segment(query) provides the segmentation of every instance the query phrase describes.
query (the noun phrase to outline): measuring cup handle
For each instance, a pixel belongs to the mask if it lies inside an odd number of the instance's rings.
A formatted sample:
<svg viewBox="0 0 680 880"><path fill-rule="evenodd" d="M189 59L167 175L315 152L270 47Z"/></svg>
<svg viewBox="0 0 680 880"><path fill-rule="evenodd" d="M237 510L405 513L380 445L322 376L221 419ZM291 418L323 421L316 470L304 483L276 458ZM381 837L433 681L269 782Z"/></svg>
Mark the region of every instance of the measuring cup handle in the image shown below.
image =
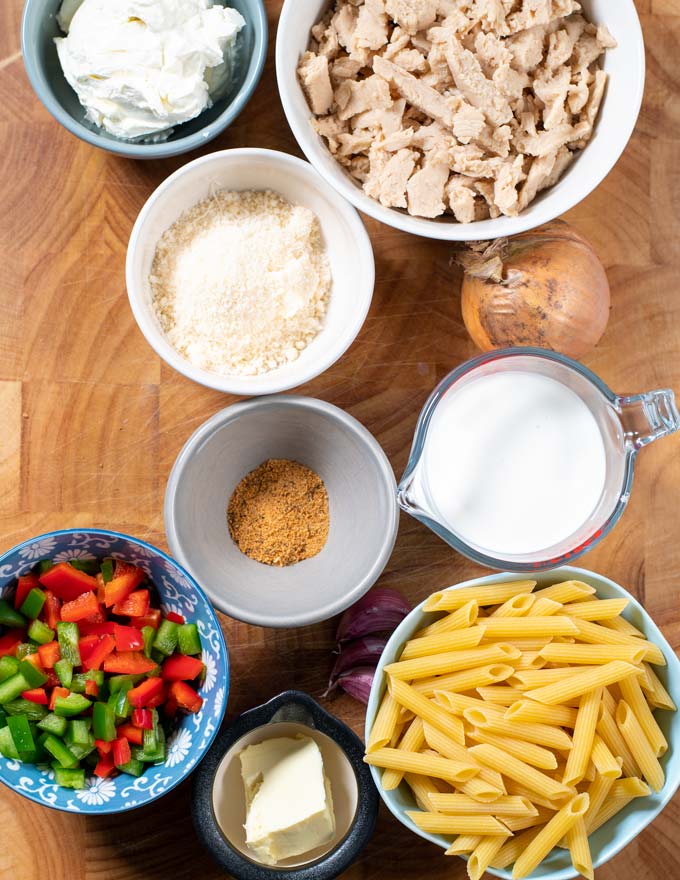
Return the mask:
<svg viewBox="0 0 680 880"><path fill-rule="evenodd" d="M668 388L632 396L618 397L616 401L627 441L631 443L635 449L640 449L657 439L678 431L680 427L680 418L673 391Z"/></svg>

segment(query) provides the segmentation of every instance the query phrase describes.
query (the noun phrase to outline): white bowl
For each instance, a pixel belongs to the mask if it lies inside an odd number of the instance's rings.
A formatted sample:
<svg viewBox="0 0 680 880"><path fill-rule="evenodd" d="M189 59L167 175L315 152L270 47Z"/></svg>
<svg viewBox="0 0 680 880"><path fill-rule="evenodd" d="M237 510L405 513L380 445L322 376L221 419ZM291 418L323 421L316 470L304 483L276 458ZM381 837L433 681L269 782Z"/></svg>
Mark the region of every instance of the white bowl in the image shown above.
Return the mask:
<svg viewBox="0 0 680 880"><path fill-rule="evenodd" d="M163 360L180 373L201 384L227 393L251 396L278 392L303 384L326 370L347 350L361 329L371 302L375 277L374 259L370 240L358 213L328 185L307 162L281 152L259 149L232 149L206 155L181 167L154 191L140 212L132 231L127 251L126 280L129 301L137 323L149 343ZM169 343L153 311L149 275L158 239L183 213L218 189L245 190L272 189L290 201L310 208L319 219L331 267L333 282L329 305L323 329L295 361L258 376L224 375L194 366Z"/></svg>
<svg viewBox="0 0 680 880"><path fill-rule="evenodd" d="M334 159L321 138L311 126L312 115L296 75L298 60L308 46L310 30L330 5L329 0L285 0L277 29L276 65L279 90L287 120L300 146L311 163L330 184L361 211L386 224L407 232L436 239L461 241L491 239L532 229L561 215L576 205L598 186L612 168L623 151L635 127L643 95L645 72L644 48L641 28L633 0L582 0L584 11L591 22L606 24L618 42L618 47L605 53L604 67L610 78L593 137L557 184L539 195L535 201L517 217L502 217L464 224L445 219L435 220L413 217L402 210L387 208L368 196Z"/></svg>
<svg viewBox="0 0 680 880"><path fill-rule="evenodd" d="M589 838L594 868L598 868L611 859L653 821L671 799L680 785L680 712L659 711L657 720L669 744L669 750L661 760L666 777L662 790L634 800L593 834ZM576 567L564 566L553 570L532 575L540 588L563 581L576 579L591 585L600 599L626 598L630 603L622 615L644 633L647 639L660 647L668 664L655 670L676 704L680 706L680 661L644 607L622 587L604 576ZM414 633L440 616L423 610L423 601L398 626L385 647L377 667L367 708L365 733L367 742L385 687L384 667L399 656L404 645ZM450 838L421 831L405 813L418 808L405 782L393 791L383 791L380 780L381 771L371 766L372 776L382 798L391 813L410 830L444 849L448 847ZM531 880L572 880L580 875L573 869L568 851L557 848L530 875ZM504 572L485 576L452 586L451 590L517 580L521 575ZM503 880L511 880L512 867L505 869L487 868L488 873Z"/></svg>

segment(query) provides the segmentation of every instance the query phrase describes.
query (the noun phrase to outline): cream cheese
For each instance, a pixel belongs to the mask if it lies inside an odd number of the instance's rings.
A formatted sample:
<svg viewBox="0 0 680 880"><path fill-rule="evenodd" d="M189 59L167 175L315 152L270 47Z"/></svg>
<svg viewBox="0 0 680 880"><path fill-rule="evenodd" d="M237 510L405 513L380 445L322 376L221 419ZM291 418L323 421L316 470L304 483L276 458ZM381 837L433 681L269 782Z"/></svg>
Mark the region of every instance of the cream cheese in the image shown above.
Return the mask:
<svg viewBox="0 0 680 880"><path fill-rule="evenodd" d="M292 857L305 854L331 840L335 832L335 822L330 785L325 775L321 753L315 741L307 736L272 738L245 748L240 754L241 765L247 805L246 842L259 861L268 864L275 864Z"/></svg>
<svg viewBox="0 0 680 880"><path fill-rule="evenodd" d="M57 20L68 36L54 39L64 74L87 111L87 118L116 137L130 139L156 136L199 115L228 87L232 72L236 37L246 23L238 11L213 4L212 0L64 0Z"/></svg>

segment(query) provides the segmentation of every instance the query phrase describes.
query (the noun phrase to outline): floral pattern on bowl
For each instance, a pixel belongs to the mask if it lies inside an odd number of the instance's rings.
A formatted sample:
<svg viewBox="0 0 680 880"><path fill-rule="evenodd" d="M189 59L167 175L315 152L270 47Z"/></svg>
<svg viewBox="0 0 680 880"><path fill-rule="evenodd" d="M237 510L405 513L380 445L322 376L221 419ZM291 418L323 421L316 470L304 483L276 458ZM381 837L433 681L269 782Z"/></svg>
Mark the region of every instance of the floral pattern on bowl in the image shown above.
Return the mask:
<svg viewBox="0 0 680 880"><path fill-rule="evenodd" d="M13 588L16 577L26 573L41 559L49 558L58 561L112 556L136 564L145 570L157 588L163 612L173 611L196 623L201 636L206 673L205 682L198 691L205 701L199 713L184 717L168 741L168 756L163 764L150 766L139 779L123 773L112 779L88 778L84 789L74 791L56 786L50 766L26 764L0 757L0 781L18 793L40 804L57 809L86 814L116 813L147 804L165 794L185 779L205 755L219 729L225 711L229 687L229 665L226 644L214 611L209 601L195 581L168 555L144 542L126 535L95 529L53 531L25 542L0 556L0 597Z"/></svg>

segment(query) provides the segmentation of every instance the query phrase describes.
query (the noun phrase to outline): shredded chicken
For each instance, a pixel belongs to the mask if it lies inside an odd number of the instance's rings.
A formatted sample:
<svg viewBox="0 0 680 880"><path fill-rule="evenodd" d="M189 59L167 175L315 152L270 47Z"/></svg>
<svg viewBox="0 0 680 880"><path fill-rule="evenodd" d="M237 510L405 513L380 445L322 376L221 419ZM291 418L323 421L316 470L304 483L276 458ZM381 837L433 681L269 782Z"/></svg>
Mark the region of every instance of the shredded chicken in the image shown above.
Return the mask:
<svg viewBox="0 0 680 880"><path fill-rule="evenodd" d="M588 23L577 0L335 0L331 9L312 29L309 50L301 58L297 73L313 115L312 125L345 170L363 187L366 194L388 207L406 210L414 216L433 218L445 215L462 223L521 212L545 189L555 184L592 136L608 79L600 65L603 52L616 48L616 41L605 25Z"/></svg>

